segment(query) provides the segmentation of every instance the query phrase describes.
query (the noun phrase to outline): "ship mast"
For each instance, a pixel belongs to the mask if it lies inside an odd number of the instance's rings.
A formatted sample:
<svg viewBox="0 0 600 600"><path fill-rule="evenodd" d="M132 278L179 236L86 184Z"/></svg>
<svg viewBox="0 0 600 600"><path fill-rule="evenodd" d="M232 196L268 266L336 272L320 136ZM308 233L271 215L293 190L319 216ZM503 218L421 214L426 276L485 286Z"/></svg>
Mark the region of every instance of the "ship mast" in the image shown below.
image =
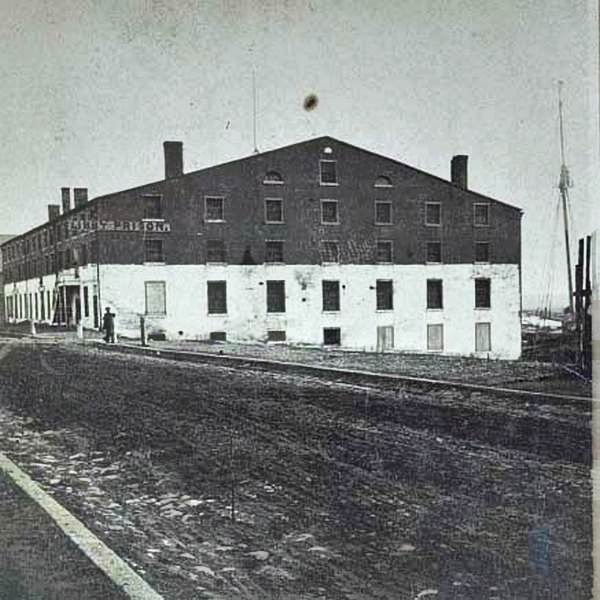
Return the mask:
<svg viewBox="0 0 600 600"><path fill-rule="evenodd" d="M568 213L569 194L568 190L572 185L569 172L565 162L565 146L564 139L563 110L562 91L563 81L558 81L558 98L559 116L560 138L561 162L561 167L559 183L559 189L562 202L565 242L568 278L569 308L570 313L573 314L574 310L573 303L574 303L572 274L570 254L569 226Z"/></svg>

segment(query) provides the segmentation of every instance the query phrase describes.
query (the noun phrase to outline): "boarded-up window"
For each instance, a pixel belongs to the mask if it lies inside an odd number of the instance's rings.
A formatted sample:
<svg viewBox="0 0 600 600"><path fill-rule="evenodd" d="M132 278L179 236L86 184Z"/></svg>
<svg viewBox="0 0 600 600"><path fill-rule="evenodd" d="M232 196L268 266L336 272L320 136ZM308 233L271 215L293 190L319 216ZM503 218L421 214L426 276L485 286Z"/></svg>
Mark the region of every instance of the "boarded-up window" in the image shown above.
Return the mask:
<svg viewBox="0 0 600 600"><path fill-rule="evenodd" d="M442 246L440 241L431 241L427 242L426 251L427 255L426 258L426 262L433 263L442 263Z"/></svg>
<svg viewBox="0 0 600 600"><path fill-rule="evenodd" d="M491 280L487 278L479 278L475 280L475 308L491 308Z"/></svg>
<svg viewBox="0 0 600 600"><path fill-rule="evenodd" d="M339 246L337 242L331 241L326 241L322 243L322 262L327 263L335 263L339 262Z"/></svg>
<svg viewBox="0 0 600 600"><path fill-rule="evenodd" d="M282 342L286 341L286 330L267 330L267 340L271 342Z"/></svg>
<svg viewBox="0 0 600 600"><path fill-rule="evenodd" d="M341 332L340 328L324 328L323 333L323 339L324 345L341 345Z"/></svg>
<svg viewBox="0 0 600 600"><path fill-rule="evenodd" d="M227 306L226 283L225 281L209 281L207 284L208 312L210 314L223 314L227 313Z"/></svg>
<svg viewBox="0 0 600 600"><path fill-rule="evenodd" d="M285 281L281 280L271 280L267 282L267 312L272 313L281 313L285 312Z"/></svg>
<svg viewBox="0 0 600 600"><path fill-rule="evenodd" d="M224 240L207 240L206 247L206 261L210 263L222 263L226 262L226 253L225 244Z"/></svg>
<svg viewBox="0 0 600 600"><path fill-rule="evenodd" d="M162 219L162 200L160 195L143 195L144 213L144 219Z"/></svg>
<svg viewBox="0 0 600 600"><path fill-rule="evenodd" d="M377 262L382 263L389 263L393 262L393 248L392 241L388 241L379 240L377 243L376 254L376 258Z"/></svg>
<svg viewBox="0 0 600 600"><path fill-rule="evenodd" d="M323 311L340 311L340 292L339 281L325 280L322 283Z"/></svg>
<svg viewBox="0 0 600 600"><path fill-rule="evenodd" d="M392 206L391 202L387 201L375 201L375 224L392 224Z"/></svg>
<svg viewBox="0 0 600 600"><path fill-rule="evenodd" d="M284 262L284 245L283 241L266 241L266 247L265 262L272 263L280 263Z"/></svg>
<svg viewBox="0 0 600 600"><path fill-rule="evenodd" d="M149 315L166 315L166 284L162 281L150 281L145 283L145 313Z"/></svg>
<svg viewBox="0 0 600 600"><path fill-rule="evenodd" d="M158 239L146 239L144 242L144 258L145 262L164 262L163 245L162 240Z"/></svg>
<svg viewBox="0 0 600 600"><path fill-rule="evenodd" d="M443 324L428 324L427 327L427 349L434 351L443 351Z"/></svg>
<svg viewBox="0 0 600 600"><path fill-rule="evenodd" d="M491 351L491 323L475 323L475 350L478 352L487 352Z"/></svg>
<svg viewBox="0 0 600 600"><path fill-rule="evenodd" d="M435 226L441 225L441 204L438 202L426 202L426 225Z"/></svg>
<svg viewBox="0 0 600 600"><path fill-rule="evenodd" d="M268 223L283 223L283 201L280 199L265 199L265 221Z"/></svg>
<svg viewBox="0 0 600 600"><path fill-rule="evenodd" d="M475 242L475 262L489 262L490 258L490 242Z"/></svg>
<svg viewBox="0 0 600 600"><path fill-rule="evenodd" d="M393 282L390 280L377 280L376 284L377 306L377 310L393 310Z"/></svg>
<svg viewBox="0 0 600 600"><path fill-rule="evenodd" d="M443 309L443 289L442 280L432 279L427 281L427 309Z"/></svg>
<svg viewBox="0 0 600 600"><path fill-rule="evenodd" d="M331 160L320 160L320 178L321 184L333 184L337 183L336 162Z"/></svg>

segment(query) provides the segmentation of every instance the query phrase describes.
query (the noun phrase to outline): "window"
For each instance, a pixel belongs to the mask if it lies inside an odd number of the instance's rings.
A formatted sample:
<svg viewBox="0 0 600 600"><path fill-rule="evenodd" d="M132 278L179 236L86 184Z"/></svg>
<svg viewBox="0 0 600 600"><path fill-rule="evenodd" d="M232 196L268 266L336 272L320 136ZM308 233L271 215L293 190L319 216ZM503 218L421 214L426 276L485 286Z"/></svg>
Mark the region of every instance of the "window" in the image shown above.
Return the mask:
<svg viewBox="0 0 600 600"><path fill-rule="evenodd" d="M489 226L489 204L485 203L474 203L474 226Z"/></svg>
<svg viewBox="0 0 600 600"><path fill-rule="evenodd" d="M339 249L338 242L332 241L326 241L322 243L322 263L335 263L339 262Z"/></svg>
<svg viewBox="0 0 600 600"><path fill-rule="evenodd" d="M286 330L267 330L267 341L272 342L282 342L286 341Z"/></svg>
<svg viewBox="0 0 600 600"><path fill-rule="evenodd" d="M390 178L386 176L382 175L376 179L375 183L375 187L392 187L392 183Z"/></svg>
<svg viewBox="0 0 600 600"><path fill-rule="evenodd" d="M376 259L378 263L393 263L393 248L392 241L379 240L377 243L376 253L377 251Z"/></svg>
<svg viewBox="0 0 600 600"><path fill-rule="evenodd" d="M266 184L283 184L283 179L280 173L272 170L272 171L267 172L264 178L263 182Z"/></svg>
<svg viewBox="0 0 600 600"><path fill-rule="evenodd" d="M149 281L145 283L145 313L148 315L166 315L166 283L162 281Z"/></svg>
<svg viewBox="0 0 600 600"><path fill-rule="evenodd" d="M490 246L489 242L475 242L475 262L489 262L490 256Z"/></svg>
<svg viewBox="0 0 600 600"><path fill-rule="evenodd" d="M426 225L431 226L441 226L441 204L438 202L426 202Z"/></svg>
<svg viewBox="0 0 600 600"><path fill-rule="evenodd" d="M432 279L427 280L427 309L443 309L443 291L442 280Z"/></svg>
<svg viewBox="0 0 600 600"><path fill-rule="evenodd" d="M341 345L341 332L340 328L323 328L323 341L324 345Z"/></svg>
<svg viewBox="0 0 600 600"><path fill-rule="evenodd" d="M333 185L337 184L336 161L330 160L320 160L320 181L322 185Z"/></svg>
<svg viewBox="0 0 600 600"><path fill-rule="evenodd" d="M285 312L285 281L281 280L271 280L267 282L267 313L281 313Z"/></svg>
<svg viewBox="0 0 600 600"><path fill-rule="evenodd" d="M322 295L323 311L340 311L340 290L339 281L325 280L322 283Z"/></svg>
<svg viewBox="0 0 600 600"><path fill-rule="evenodd" d="M321 200L321 220L323 224L339 224L338 205L337 200Z"/></svg>
<svg viewBox="0 0 600 600"><path fill-rule="evenodd" d="M491 280L487 278L479 278L475 280L475 308L491 308Z"/></svg>
<svg viewBox="0 0 600 600"><path fill-rule="evenodd" d="M426 262L431 263L442 263L442 256L441 241L431 241L427 242L426 249Z"/></svg>
<svg viewBox="0 0 600 600"><path fill-rule="evenodd" d="M83 290L83 297L84 315L85 317L89 317L89 298L88 287L84 285Z"/></svg>
<svg viewBox="0 0 600 600"><path fill-rule="evenodd" d="M376 292L377 300L376 302L377 310L393 310L393 282L390 280L377 280L376 285Z"/></svg>
<svg viewBox="0 0 600 600"><path fill-rule="evenodd" d="M144 210L144 219L162 219L162 199L160 195L146 195L142 196L143 200Z"/></svg>
<svg viewBox="0 0 600 600"><path fill-rule="evenodd" d="M226 282L224 281L207 281L207 287L208 309L208 314L223 314L227 313Z"/></svg>
<svg viewBox="0 0 600 600"><path fill-rule="evenodd" d="M226 257L225 242L222 240L207 240L206 245L206 263L226 263Z"/></svg>
<svg viewBox="0 0 600 600"><path fill-rule="evenodd" d="M284 262L284 241L266 241L266 247L265 262L270 263L280 263Z"/></svg>
<svg viewBox="0 0 600 600"><path fill-rule="evenodd" d="M491 323L475 323L475 348L476 352L491 352Z"/></svg>
<svg viewBox="0 0 600 600"><path fill-rule="evenodd" d="M226 340L226 332L220 331L214 331L209 333L209 337L210 341L218 341L225 342Z"/></svg>
<svg viewBox="0 0 600 600"><path fill-rule="evenodd" d="M283 223L283 201L280 199L265 199L265 223Z"/></svg>
<svg viewBox="0 0 600 600"><path fill-rule="evenodd" d="M392 203L389 201L375 201L375 225L387 225L392 224Z"/></svg>
<svg viewBox="0 0 600 600"><path fill-rule="evenodd" d="M159 262L164 262L163 248L163 244L162 240L156 239L145 239L144 242L144 261L148 263Z"/></svg>
<svg viewBox="0 0 600 600"><path fill-rule="evenodd" d="M443 351L443 324L427 324L427 349L431 351Z"/></svg>
<svg viewBox="0 0 600 600"><path fill-rule="evenodd" d="M219 222L224 221L224 197L205 197L205 221L210 222Z"/></svg>

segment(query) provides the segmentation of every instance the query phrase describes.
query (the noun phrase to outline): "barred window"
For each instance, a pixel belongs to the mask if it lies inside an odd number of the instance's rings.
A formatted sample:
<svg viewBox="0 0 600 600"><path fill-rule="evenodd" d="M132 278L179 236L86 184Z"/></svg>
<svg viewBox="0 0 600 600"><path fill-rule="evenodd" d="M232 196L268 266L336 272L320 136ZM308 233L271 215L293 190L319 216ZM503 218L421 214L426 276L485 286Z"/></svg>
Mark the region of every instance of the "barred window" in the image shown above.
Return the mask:
<svg viewBox="0 0 600 600"><path fill-rule="evenodd" d="M375 224L379 225L383 225L392 224L392 203L389 201L375 201Z"/></svg>
<svg viewBox="0 0 600 600"><path fill-rule="evenodd" d="M266 247L265 262L272 263L280 263L284 262L284 245L283 241L266 241Z"/></svg>
<svg viewBox="0 0 600 600"><path fill-rule="evenodd" d="M227 304L226 281L207 281L208 314L223 314L227 313Z"/></svg>
<svg viewBox="0 0 600 600"><path fill-rule="evenodd" d="M284 221L283 216L283 201L280 199L272 199L270 198L265 200L265 223L281 223Z"/></svg>
<svg viewBox="0 0 600 600"><path fill-rule="evenodd" d="M377 243L377 262L382 263L393 263L393 248L392 241L379 240Z"/></svg>
<svg viewBox="0 0 600 600"><path fill-rule="evenodd" d="M205 221L212 222L217 222L224 221L224 197L205 197Z"/></svg>
<svg viewBox="0 0 600 600"><path fill-rule="evenodd" d="M339 224L338 204L337 200L321 200L321 219L323 224Z"/></svg>
<svg viewBox="0 0 600 600"><path fill-rule="evenodd" d="M340 290L339 281L325 280L322 283L322 297L323 311L340 311Z"/></svg>
<svg viewBox="0 0 600 600"><path fill-rule="evenodd" d="M164 262L163 245L163 241L159 239L146 239L144 242L144 262Z"/></svg>
<svg viewBox="0 0 600 600"><path fill-rule="evenodd" d="M475 280L475 308L491 308L491 280L488 278L479 278Z"/></svg>

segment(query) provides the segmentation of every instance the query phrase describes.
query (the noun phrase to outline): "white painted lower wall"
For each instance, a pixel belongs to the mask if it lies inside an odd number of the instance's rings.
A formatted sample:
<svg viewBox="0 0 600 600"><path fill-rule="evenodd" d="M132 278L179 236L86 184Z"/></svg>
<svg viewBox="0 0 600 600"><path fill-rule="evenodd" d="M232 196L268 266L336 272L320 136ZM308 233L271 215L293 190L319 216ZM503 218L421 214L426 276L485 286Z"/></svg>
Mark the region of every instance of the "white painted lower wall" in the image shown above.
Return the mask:
<svg viewBox="0 0 600 600"><path fill-rule="evenodd" d="M519 266L510 264L411 265L327 265L103 265L100 270L101 303L115 311L117 334L139 337L139 317L145 313L145 281L164 281L166 289L166 316L146 316L147 330L151 333L163 332L170 339L208 339L211 332L225 332L229 341L267 341L267 330L285 330L287 343L318 345L323 344L323 327L340 327L342 347L371 351L377 350L377 326L394 327L394 351L427 352L427 324L442 324L444 329L444 354L475 355L475 322L491 323L491 351L478 354L495 358L517 359L521 351ZM208 315L207 281L225 281L227 285L227 315ZM285 280L286 312L281 314L269 314L266 310L266 280ZM322 280L338 280L340 284L340 312L322 312ZM393 311L376 310L376 283L378 279L393 280ZM427 279L443 279L444 309L428 311L426 300ZM475 277L491 278L491 309L475 309ZM88 286L96 282L96 268L80 270L80 280ZM18 289L40 285L36 281L15 284ZM4 289L8 295L16 293L11 283ZM84 320L84 326L91 326L91 316Z"/></svg>

